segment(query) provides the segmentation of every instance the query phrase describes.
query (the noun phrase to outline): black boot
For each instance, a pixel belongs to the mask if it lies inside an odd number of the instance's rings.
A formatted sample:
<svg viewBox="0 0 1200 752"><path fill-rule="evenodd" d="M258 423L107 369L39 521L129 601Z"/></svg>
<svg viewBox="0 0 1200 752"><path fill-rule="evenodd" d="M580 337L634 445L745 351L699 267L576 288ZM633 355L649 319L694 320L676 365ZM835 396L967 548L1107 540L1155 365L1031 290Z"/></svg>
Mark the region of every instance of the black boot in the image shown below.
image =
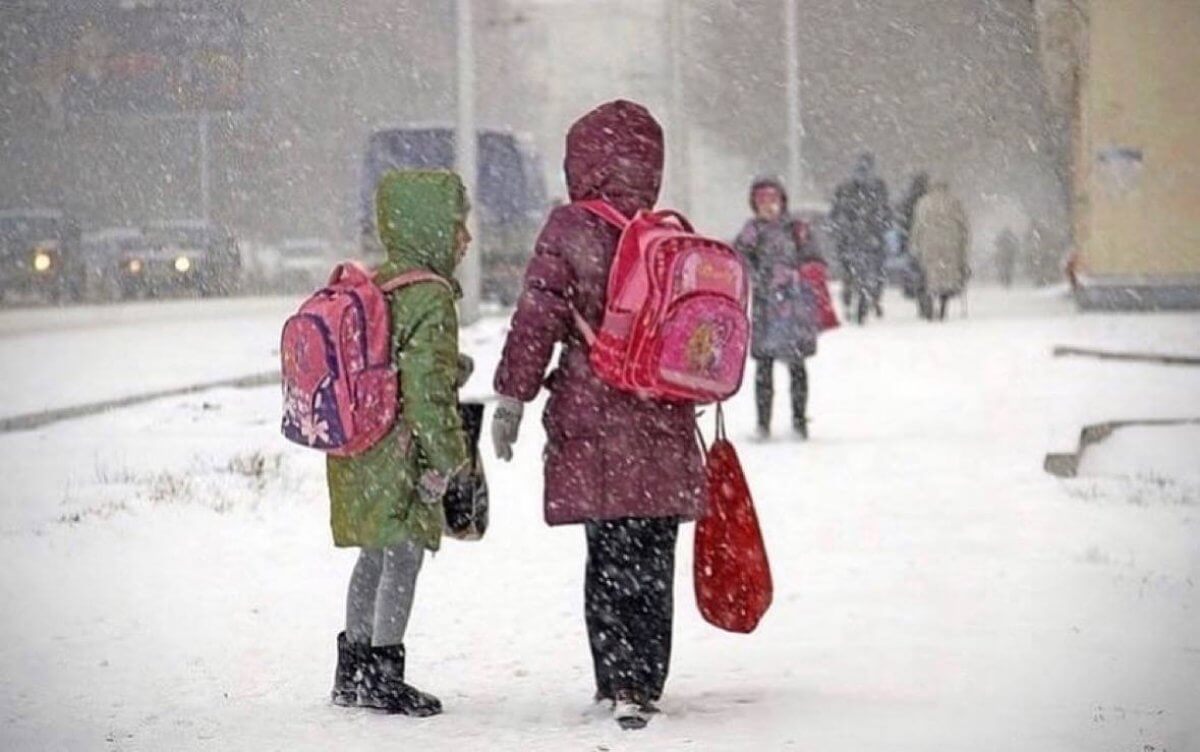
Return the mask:
<svg viewBox="0 0 1200 752"><path fill-rule="evenodd" d="M755 436L760 440L766 440L770 434L770 425L773 397L773 367L774 361L770 359L756 359L755 393L756 401L757 424Z"/></svg>
<svg viewBox="0 0 1200 752"><path fill-rule="evenodd" d="M796 435L802 440L806 440L809 438L807 418L802 417L793 417L793 428Z"/></svg>
<svg viewBox="0 0 1200 752"><path fill-rule="evenodd" d="M406 653L403 645L370 648L371 660L364 674L363 689L360 695L360 705L393 713L421 717L436 715L443 711L440 700L411 686L404 681Z"/></svg>
<svg viewBox="0 0 1200 752"><path fill-rule="evenodd" d="M808 378L806 365L803 360L798 360L790 365L792 408L792 423L794 431L801 440L807 440L808 436L807 406L808 398Z"/></svg>
<svg viewBox="0 0 1200 752"><path fill-rule="evenodd" d="M359 692L362 686L363 668L371 660L369 646L350 642L347 638L346 633L342 631L337 638L337 649L338 655L334 686L331 694L333 705L351 707L359 705Z"/></svg>

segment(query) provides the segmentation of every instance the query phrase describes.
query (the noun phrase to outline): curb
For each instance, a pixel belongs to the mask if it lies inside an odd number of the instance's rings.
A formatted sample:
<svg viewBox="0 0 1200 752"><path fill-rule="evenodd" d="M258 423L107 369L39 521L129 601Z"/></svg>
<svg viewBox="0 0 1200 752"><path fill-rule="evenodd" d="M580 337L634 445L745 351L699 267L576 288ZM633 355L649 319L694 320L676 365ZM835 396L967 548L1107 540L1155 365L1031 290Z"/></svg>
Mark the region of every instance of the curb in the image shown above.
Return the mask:
<svg viewBox="0 0 1200 752"><path fill-rule="evenodd" d="M1107 440L1117 429L1134 426L1167 426L1200 424L1200 418L1184 418L1180 419L1158 419L1113 421L1085 426L1081 432L1077 451L1064 453L1049 453L1045 455L1043 468L1047 473L1062 478L1072 478L1077 476L1080 460L1088 447Z"/></svg>

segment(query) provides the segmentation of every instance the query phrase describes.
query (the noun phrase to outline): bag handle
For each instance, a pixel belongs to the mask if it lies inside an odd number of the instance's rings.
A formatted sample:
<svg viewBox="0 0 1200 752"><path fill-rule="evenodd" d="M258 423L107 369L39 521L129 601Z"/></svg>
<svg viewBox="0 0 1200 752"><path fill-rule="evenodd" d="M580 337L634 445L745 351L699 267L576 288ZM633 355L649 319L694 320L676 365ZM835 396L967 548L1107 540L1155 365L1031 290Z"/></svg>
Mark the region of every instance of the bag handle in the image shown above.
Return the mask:
<svg viewBox="0 0 1200 752"><path fill-rule="evenodd" d="M695 232L693 227L689 220L681 213L675 210L666 209L649 212L646 216L661 222L672 219L676 221L686 232L690 234Z"/></svg>
<svg viewBox="0 0 1200 752"><path fill-rule="evenodd" d="M433 272L421 269L415 269L399 275L379 286L384 293L389 293L404 287L421 282L435 282L441 284L453 293L453 287L449 281Z"/></svg>
<svg viewBox="0 0 1200 752"><path fill-rule="evenodd" d="M332 286L346 280L356 277L367 280L371 279L373 275L360 263L356 261L345 261L337 264L333 269L329 277L327 285Z"/></svg>
<svg viewBox="0 0 1200 752"><path fill-rule="evenodd" d="M575 202L575 204L597 216L619 229L624 230L632 221L607 201L600 199ZM669 220L673 220L688 233L694 233L694 228L686 216L675 210L664 209L650 212L639 212L640 215L657 222L664 223Z"/></svg>
<svg viewBox="0 0 1200 752"><path fill-rule="evenodd" d="M715 416L715 426L713 443L719 440L727 440L723 409L723 403L717 401L714 414ZM704 414L704 410L696 410L696 416L695 430L696 438L706 459L710 446L706 441L699 424L699 420Z"/></svg>
<svg viewBox="0 0 1200 752"><path fill-rule="evenodd" d="M623 231L630 224L630 220L610 203L601 199L594 199L575 202L576 205L599 217L611 225Z"/></svg>

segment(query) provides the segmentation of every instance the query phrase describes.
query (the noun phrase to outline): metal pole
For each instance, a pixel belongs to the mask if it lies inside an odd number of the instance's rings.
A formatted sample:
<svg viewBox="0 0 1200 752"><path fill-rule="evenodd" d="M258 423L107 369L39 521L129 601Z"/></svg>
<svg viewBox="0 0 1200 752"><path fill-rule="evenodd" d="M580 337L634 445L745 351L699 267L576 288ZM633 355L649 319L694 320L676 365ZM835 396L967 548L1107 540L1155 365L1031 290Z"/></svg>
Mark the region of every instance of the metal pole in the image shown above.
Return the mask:
<svg viewBox="0 0 1200 752"><path fill-rule="evenodd" d="M799 72L797 0L784 0L784 25L786 56L786 68L787 138L788 160L787 184L790 191L798 198L804 196L807 192L804 180L802 156L801 150L804 131L801 115L801 105Z"/></svg>
<svg viewBox="0 0 1200 752"><path fill-rule="evenodd" d="M469 323L478 318L481 293L482 271L481 256L484 245L477 216L481 202L475 194L478 184L477 153L477 132L475 112L475 61L472 0L456 0L457 40L456 48L457 92L457 123L455 145L457 171L471 193L473 208L467 227L475 238L461 265L458 276L464 293L460 308L460 317L463 323Z"/></svg>
<svg viewBox="0 0 1200 752"><path fill-rule="evenodd" d="M686 47L684 17L684 5L682 0L668 0L668 32L671 76L670 85L670 104L671 140L667 150L667 156L676 155L671 159L672 193L677 203L676 208L686 214L691 210L690 155L684 86L684 59Z"/></svg>
<svg viewBox="0 0 1200 752"><path fill-rule="evenodd" d="M206 224L210 221L211 207L210 162L209 135L209 126L210 118L209 113L205 112L198 116L199 143L201 210L201 217Z"/></svg>

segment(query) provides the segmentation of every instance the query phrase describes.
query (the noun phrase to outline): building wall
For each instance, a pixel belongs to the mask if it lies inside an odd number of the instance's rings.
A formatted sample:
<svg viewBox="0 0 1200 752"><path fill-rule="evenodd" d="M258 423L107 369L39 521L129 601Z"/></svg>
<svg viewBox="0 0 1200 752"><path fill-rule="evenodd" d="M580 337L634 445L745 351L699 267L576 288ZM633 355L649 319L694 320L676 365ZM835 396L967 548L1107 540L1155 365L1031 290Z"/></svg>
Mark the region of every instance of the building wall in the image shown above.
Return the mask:
<svg viewBox="0 0 1200 752"><path fill-rule="evenodd" d="M1200 288L1200 3L1180 0L1093 0L1090 5L1086 64L1082 98L1082 141L1079 156L1082 272L1100 282L1107 278L1122 282L1140 280L1152 284L1190 283Z"/></svg>

